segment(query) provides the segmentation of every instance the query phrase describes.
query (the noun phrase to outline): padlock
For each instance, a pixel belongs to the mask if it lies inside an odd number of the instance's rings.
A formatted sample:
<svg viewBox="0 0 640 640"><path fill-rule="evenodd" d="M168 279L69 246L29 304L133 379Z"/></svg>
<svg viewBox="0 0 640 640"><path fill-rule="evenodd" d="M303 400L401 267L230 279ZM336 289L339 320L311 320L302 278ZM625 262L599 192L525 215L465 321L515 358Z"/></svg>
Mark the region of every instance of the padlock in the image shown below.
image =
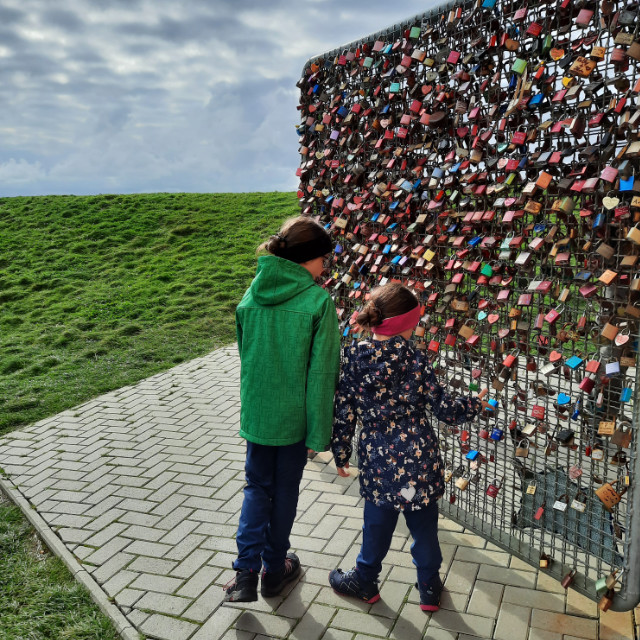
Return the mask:
<svg viewBox="0 0 640 640"><path fill-rule="evenodd" d="M609 589L600 599L598 603L598 607L603 613L609 610L613 603L613 599L615 595L615 591L613 589Z"/></svg>
<svg viewBox="0 0 640 640"><path fill-rule="evenodd" d="M476 450L472 450L467 453L466 458L467 460L474 461L480 456L480 452Z"/></svg>
<svg viewBox="0 0 640 640"><path fill-rule="evenodd" d="M504 435L504 431L498 427L494 427L496 428L493 428L490 434L490 439L497 442L502 440L502 439Z"/></svg>
<svg viewBox="0 0 640 640"><path fill-rule="evenodd" d="M638 223L628 231L626 238L628 240L630 240L636 244L640 245L640 223Z"/></svg>
<svg viewBox="0 0 640 640"><path fill-rule="evenodd" d="M552 561L551 557L545 553L541 553L539 561L539 567L543 569L548 569Z"/></svg>
<svg viewBox="0 0 640 640"><path fill-rule="evenodd" d="M611 443L622 448L629 448L632 440L632 433L630 421L621 421L617 426L610 440Z"/></svg>
<svg viewBox="0 0 640 640"><path fill-rule="evenodd" d="M465 476L461 476L463 477L458 478L455 483L455 486L462 491L466 490L468 486L469 482L469 479Z"/></svg>
<svg viewBox="0 0 640 640"><path fill-rule="evenodd" d="M552 325L557 321L560 316L563 309L562 306L559 311L555 309L551 309L544 317L545 321Z"/></svg>
<svg viewBox="0 0 640 640"><path fill-rule="evenodd" d="M598 497L602 502L605 507L610 513L616 505L618 505L627 489L626 486L618 493L614 487L619 481L618 479L612 483L605 483L599 488L595 492Z"/></svg>
<svg viewBox="0 0 640 640"><path fill-rule="evenodd" d="M596 373L599 369L601 363L599 357L598 359L594 359L587 362L585 369L587 373Z"/></svg>
<svg viewBox="0 0 640 640"><path fill-rule="evenodd" d="M572 509L580 513L584 513L586 509L587 504L587 495L581 489L572 500L570 505Z"/></svg>
<svg viewBox="0 0 640 640"><path fill-rule="evenodd" d="M620 373L620 365L619 361L611 361L606 363L605 368L606 375L610 377L616 375Z"/></svg>
<svg viewBox="0 0 640 640"><path fill-rule="evenodd" d="M587 374L579 384L579 388L586 393L589 394L592 392L595 386L595 380Z"/></svg>
<svg viewBox="0 0 640 640"><path fill-rule="evenodd" d="M565 589L569 589L567 588L572 584L577 573L577 569L572 569L569 573L565 575L561 582L561 586Z"/></svg>
<svg viewBox="0 0 640 640"><path fill-rule="evenodd" d="M504 358L503 363L502 363L504 367L510 368L516 363L518 354L519 354L519 350L515 350Z"/></svg>
<svg viewBox="0 0 640 640"><path fill-rule="evenodd" d="M569 505L568 498L566 494L562 494L559 498L554 501L552 508L558 511L562 512L566 511L566 510Z"/></svg>
<svg viewBox="0 0 640 640"><path fill-rule="evenodd" d="M537 522L541 519L544 514L545 506L545 502L543 502L541 506L537 509L534 515L534 518Z"/></svg>
<svg viewBox="0 0 640 640"><path fill-rule="evenodd" d="M490 483L486 491L486 493L489 497L496 498L501 488L502 484L503 478L497 479L499 478L494 478Z"/></svg>
<svg viewBox="0 0 640 640"><path fill-rule="evenodd" d="M533 405L531 414L533 418L540 420L544 420L545 416L545 410L544 406L540 405Z"/></svg>
<svg viewBox="0 0 640 640"><path fill-rule="evenodd" d="M529 455L530 442L525 438L518 442L516 447L515 456L521 458L527 458Z"/></svg>
<svg viewBox="0 0 640 640"><path fill-rule="evenodd" d="M489 432L486 428L482 427L478 432L478 436L482 439L487 440L489 437Z"/></svg>

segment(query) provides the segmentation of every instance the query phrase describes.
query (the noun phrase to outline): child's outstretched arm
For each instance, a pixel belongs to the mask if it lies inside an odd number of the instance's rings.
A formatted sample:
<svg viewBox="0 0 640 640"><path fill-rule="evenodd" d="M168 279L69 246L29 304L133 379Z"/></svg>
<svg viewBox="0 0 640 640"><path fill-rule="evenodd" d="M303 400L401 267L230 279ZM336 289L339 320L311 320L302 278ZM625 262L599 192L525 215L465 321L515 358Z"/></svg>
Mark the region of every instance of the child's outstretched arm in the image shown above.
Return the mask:
<svg viewBox="0 0 640 640"><path fill-rule="evenodd" d="M335 397L335 404L333 430L331 441L331 448L339 475L344 477L348 475L349 460L352 454L352 441L354 436L357 420L357 415L352 401L357 390L357 385L355 381L349 356L350 347L345 347L344 355L339 382Z"/></svg>
<svg viewBox="0 0 640 640"><path fill-rule="evenodd" d="M452 425L473 421L484 407L489 406L482 399L486 393L486 389L482 392L482 396L474 397L470 396L458 396L454 398L441 386L437 379L430 363L426 361L423 373L423 390L427 404L431 410L435 418L447 424Z"/></svg>
<svg viewBox="0 0 640 640"><path fill-rule="evenodd" d="M340 337L336 312L333 301L327 296L322 312L314 327L314 333L307 376L306 395L306 405L307 427L306 446L315 451L325 451L329 443L333 418L333 404L335 391L339 373L340 345Z"/></svg>

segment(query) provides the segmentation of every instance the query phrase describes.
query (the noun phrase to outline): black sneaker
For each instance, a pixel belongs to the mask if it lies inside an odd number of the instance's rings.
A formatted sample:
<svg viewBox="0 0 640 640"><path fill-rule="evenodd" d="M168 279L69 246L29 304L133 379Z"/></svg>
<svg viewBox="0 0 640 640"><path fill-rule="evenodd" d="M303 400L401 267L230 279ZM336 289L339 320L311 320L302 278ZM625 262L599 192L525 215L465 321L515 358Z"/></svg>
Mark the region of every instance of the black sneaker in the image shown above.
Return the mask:
<svg viewBox="0 0 640 640"><path fill-rule="evenodd" d="M420 584L416 583L415 585L418 589L420 594L420 607L422 611L434 612L439 610L441 594L443 586L439 576L429 584L421 583Z"/></svg>
<svg viewBox="0 0 640 640"><path fill-rule="evenodd" d="M250 602L257 601L258 572L247 569L243 570L238 570L235 577L222 588L227 592L224 599L225 602Z"/></svg>
<svg viewBox="0 0 640 640"><path fill-rule="evenodd" d="M284 568L278 572L270 573L263 571L261 585L261 595L264 597L273 597L279 595L285 586L296 579L300 575L301 571L300 561L294 552L288 552L285 561Z"/></svg>
<svg viewBox="0 0 640 640"><path fill-rule="evenodd" d="M335 592L339 594L354 597L369 603L375 603L380 599L380 595L376 580L371 582L364 582L356 568L343 572L341 568L330 571L329 578L329 582Z"/></svg>

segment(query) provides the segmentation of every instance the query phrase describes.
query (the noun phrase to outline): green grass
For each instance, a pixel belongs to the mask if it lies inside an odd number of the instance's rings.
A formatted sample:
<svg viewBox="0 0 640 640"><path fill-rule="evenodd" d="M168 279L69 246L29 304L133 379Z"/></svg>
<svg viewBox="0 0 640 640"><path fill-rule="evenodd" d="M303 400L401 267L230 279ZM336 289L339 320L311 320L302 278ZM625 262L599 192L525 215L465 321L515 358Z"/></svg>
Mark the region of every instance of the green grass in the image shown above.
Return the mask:
<svg viewBox="0 0 640 640"><path fill-rule="evenodd" d="M118 640L119 636L109 621L91 600L87 591L75 581L62 562L47 551L41 544L17 507L6 501L0 492L0 637L4 640Z"/></svg>
<svg viewBox="0 0 640 640"><path fill-rule="evenodd" d="M234 309L255 273L255 247L279 227L283 219L299 213L296 197L290 193L266 194L163 194L81 197L37 197L0 199L0 435L74 406L100 394L127 385L235 340ZM5 640L115 640L117 636L110 623L60 562L41 547L18 509L0 498L0 639Z"/></svg>
<svg viewBox="0 0 640 640"><path fill-rule="evenodd" d="M255 272L255 248L287 217L299 213L294 193L270 194L157 194L118 196L10 198L0 202L0 433L57 413L107 391L127 385L160 371L234 341L234 309Z"/></svg>

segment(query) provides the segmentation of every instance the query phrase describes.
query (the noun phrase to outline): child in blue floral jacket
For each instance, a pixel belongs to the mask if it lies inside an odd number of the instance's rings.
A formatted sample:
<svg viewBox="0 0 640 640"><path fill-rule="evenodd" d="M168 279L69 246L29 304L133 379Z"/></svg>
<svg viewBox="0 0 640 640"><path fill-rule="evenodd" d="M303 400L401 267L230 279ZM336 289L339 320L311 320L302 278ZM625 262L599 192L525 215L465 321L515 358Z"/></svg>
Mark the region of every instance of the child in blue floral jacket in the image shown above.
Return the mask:
<svg viewBox="0 0 640 640"><path fill-rule="evenodd" d="M401 284L392 283L374 290L364 309L357 317L358 325L373 332L372 338L344 348L340 382L336 394L334 426L331 445L338 473L347 477L356 423L361 423L358 445L360 492L365 499L362 547L354 568L347 571L336 569L330 573L330 585L339 593L356 597L372 604L380 598L377 579L390 546L399 512L403 512L413 540L411 551L417 570L421 609L435 612L439 607L442 584L438 573L442 560L438 539L438 500L444 493L443 462L440 455L437 438L430 424L429 415L451 426L473 420L485 404L477 397L451 397L439 384L425 354L408 342L420 318L420 306L414 294Z"/></svg>

